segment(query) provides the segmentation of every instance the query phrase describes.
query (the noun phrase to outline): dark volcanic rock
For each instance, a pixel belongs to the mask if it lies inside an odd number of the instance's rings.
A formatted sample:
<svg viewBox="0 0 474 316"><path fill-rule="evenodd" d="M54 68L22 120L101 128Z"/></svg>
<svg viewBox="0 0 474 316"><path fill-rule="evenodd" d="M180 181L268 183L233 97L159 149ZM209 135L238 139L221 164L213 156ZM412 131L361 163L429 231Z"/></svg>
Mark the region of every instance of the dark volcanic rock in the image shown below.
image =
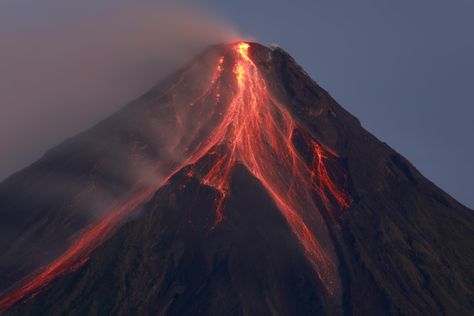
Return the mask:
<svg viewBox="0 0 474 316"><path fill-rule="evenodd" d="M274 314L293 315L334 314L336 307L332 305L315 278L314 273L304 256L303 250L290 231L286 222L260 183L249 174L244 167L238 166L234 171L230 198L226 205L226 217L220 225L212 229L215 210L213 189L201 186L195 179L179 174L169 184L158 191L154 197L145 207L145 213L141 218L127 224L94 254L90 260L80 271L59 280L47 291L28 303L10 311L16 313L59 315L119 314L123 315L152 314L185 315L203 314L208 315L270 315Z"/></svg>

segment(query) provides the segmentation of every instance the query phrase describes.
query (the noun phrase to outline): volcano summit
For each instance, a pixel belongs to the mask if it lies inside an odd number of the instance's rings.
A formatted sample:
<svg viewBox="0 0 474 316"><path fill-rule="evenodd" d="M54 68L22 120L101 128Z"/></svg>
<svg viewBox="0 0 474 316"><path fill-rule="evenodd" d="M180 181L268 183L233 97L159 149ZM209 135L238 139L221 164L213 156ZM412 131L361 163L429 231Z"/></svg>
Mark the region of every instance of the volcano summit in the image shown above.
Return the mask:
<svg viewBox="0 0 474 316"><path fill-rule="evenodd" d="M280 48L268 48L257 43L239 42L209 48L186 66L157 85L149 92L103 122L52 150L36 163L6 180L0 186L1 225L9 229L0 246L0 291L0 309L7 315L288 315L472 315L474 308L474 214L426 179L405 159L362 128L358 120L344 110ZM43 194L59 174L65 183L74 182L59 194ZM101 214L91 217L86 209L100 199Z"/></svg>

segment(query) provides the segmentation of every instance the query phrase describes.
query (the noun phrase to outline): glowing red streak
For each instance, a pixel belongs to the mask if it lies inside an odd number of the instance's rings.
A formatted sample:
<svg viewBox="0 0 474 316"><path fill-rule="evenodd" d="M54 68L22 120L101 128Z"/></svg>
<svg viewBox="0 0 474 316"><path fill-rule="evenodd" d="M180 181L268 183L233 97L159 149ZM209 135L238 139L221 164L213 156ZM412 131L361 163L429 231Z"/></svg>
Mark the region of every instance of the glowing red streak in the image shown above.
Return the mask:
<svg viewBox="0 0 474 316"><path fill-rule="evenodd" d="M242 163L264 186L271 195L305 250L308 258L317 274L330 292L334 292L338 286L335 276L335 266L305 222L304 216L317 216L319 224L324 223L313 200L312 193L314 189L323 196L323 200L327 207L331 208L327 191L344 207L348 205L346 194L339 190L330 178L324 164L324 158L321 147L312 139L307 145L314 151L317 166L314 170L303 161L293 143L294 132L298 127L288 110L271 96L259 71L248 54L249 43L239 43L236 47L236 63L234 68L237 84L237 90L222 121L212 134L203 150L197 152L194 161L198 160L214 146L225 145L228 149L225 155L219 158L212 169L203 176L201 182L214 188L220 192L217 203L216 218L216 226L223 218L222 208L229 189L231 171L237 162Z"/></svg>
<svg viewBox="0 0 474 316"><path fill-rule="evenodd" d="M160 187L169 180L169 178L176 173L174 172L159 184L148 188L110 212L106 217L97 224L86 229L67 251L45 268L41 270L32 280L0 299L0 311L4 310L23 298L28 295L34 295L58 276L76 270L88 261L90 253L107 239L125 217L135 210L155 192Z"/></svg>
<svg viewBox="0 0 474 316"><path fill-rule="evenodd" d="M201 177L201 183L215 188L219 193L216 203L216 217L214 226L224 219L223 206L228 193L232 170L237 162L242 163L262 184L270 194L304 249L307 257L313 268L330 293L337 291L339 285L336 276L336 267L331 258L330 249L324 249L313 231L317 228L323 232L317 236L323 236L326 229L318 209L313 199L313 192L317 192L328 209L332 208L330 196L342 207L348 207L350 198L333 183L324 164L326 158L320 145L310 137L306 137L307 147L314 152L313 162L308 164L301 157L293 142L293 137L298 127L288 110L271 96L257 67L248 54L249 44L242 42L235 45L235 65L233 70L237 84L235 93L222 120L208 138L193 151L187 160L177 168L163 181L142 191L142 192L113 211L98 224L87 229L75 243L60 257L36 275L31 281L0 299L0 311L9 307L26 296L35 294L59 275L75 270L87 261L89 254L112 233L126 215L136 209L181 168L190 164L194 164L206 155L215 154L218 158L212 168ZM199 100L207 98L215 89L223 68L223 57L221 57L207 89L190 106L194 106ZM226 146L225 154L212 149L221 146ZM215 94L216 102L221 98L218 90ZM309 226L305 223L308 217L313 224ZM321 225L315 227L314 223Z"/></svg>

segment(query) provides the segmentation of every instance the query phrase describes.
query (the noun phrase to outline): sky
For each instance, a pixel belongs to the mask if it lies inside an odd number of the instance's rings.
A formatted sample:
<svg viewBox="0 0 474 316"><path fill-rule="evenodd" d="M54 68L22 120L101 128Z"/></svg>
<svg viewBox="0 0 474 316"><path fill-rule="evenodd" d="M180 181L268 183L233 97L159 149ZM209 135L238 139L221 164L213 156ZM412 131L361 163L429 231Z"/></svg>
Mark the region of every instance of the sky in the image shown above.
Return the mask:
<svg viewBox="0 0 474 316"><path fill-rule="evenodd" d="M46 150L92 125L143 92L168 71L193 54L195 47L208 42L229 40L238 35L266 44L277 44L289 52L303 68L345 108L359 118L364 127L406 157L428 178L468 207L474 208L474 100L470 95L474 81L474 2L470 0L372 0L228 1L206 0L181 2L191 9L177 15L159 5L158 16L149 15L148 5L157 1L105 0L62 1L4 0L0 4L0 135L0 179L38 159ZM177 57L176 51L164 49L175 46L187 53ZM192 35L195 40L194 45L186 45ZM165 34L169 32L176 39L170 40Z"/></svg>

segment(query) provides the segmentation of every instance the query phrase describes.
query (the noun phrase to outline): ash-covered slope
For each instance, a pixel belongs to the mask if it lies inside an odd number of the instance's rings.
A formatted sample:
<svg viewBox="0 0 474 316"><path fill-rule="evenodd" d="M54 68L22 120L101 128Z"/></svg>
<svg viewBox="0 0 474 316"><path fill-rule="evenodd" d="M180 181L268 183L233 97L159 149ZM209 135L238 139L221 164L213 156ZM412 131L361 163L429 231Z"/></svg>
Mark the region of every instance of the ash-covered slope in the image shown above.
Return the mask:
<svg viewBox="0 0 474 316"><path fill-rule="evenodd" d="M426 179L405 159L363 129L357 120L338 105L325 91L315 84L286 52L251 43L244 52L237 44L217 46L208 51L189 67L168 80L167 89L157 88L105 123L87 133L91 138L120 139L134 131L142 131L138 152L160 170L166 184L155 177L147 183L124 185L117 195L122 196L127 210L117 208L126 216L142 205L140 214L115 232L116 225L58 266L53 278L30 291L22 291L5 314L82 315L86 314L239 315L428 315L472 315L474 308L474 214ZM58 223L38 224L38 220L24 223L25 230L38 233L39 227L56 227ZM144 191L148 193L136 203L126 203ZM15 177L27 183L29 170ZM143 153L150 148L162 148L160 153ZM114 180L104 177L104 184L114 186ZM64 218L63 208L56 206L60 219ZM48 234L44 232L38 240L43 243ZM17 248L28 250L28 241ZM133 167L128 159L123 170ZM151 133L158 125L162 130ZM112 207L110 214L118 211Z"/></svg>

